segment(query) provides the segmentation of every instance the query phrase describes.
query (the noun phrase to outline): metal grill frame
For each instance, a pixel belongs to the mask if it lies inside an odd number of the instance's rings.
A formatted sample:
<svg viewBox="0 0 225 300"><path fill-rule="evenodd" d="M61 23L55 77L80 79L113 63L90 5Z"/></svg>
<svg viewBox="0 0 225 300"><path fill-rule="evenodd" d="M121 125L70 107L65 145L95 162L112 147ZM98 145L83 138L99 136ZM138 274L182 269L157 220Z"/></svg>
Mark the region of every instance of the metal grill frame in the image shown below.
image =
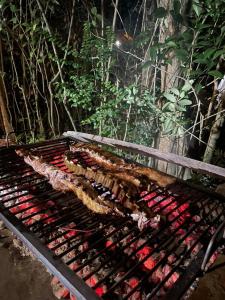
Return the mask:
<svg viewBox="0 0 225 300"><path fill-rule="evenodd" d="M62 262L60 258L56 258L48 248L32 233L28 230L26 226L11 213L0 202L0 219L2 219L5 224L27 247L46 267L53 275L57 276L64 286L74 295L79 299L100 299L96 294L81 278L68 268L66 264ZM201 266L206 252L202 250L198 254L190 266L177 282L175 283L173 288L168 292L167 299L179 299L185 291L196 278L202 274ZM52 146L60 144L60 142L70 143L72 141L80 141L76 139L68 138L64 138L23 146L23 148L31 148L41 146L41 147L50 145ZM205 193L206 191L200 187L185 182L179 179L180 183ZM214 198L215 197L221 201L225 202L225 198L216 194L208 191L208 195ZM0 149L0 155L5 152L10 151L6 148ZM225 224L222 223L220 227L219 233L223 231ZM216 239L216 246L221 241L222 237ZM10 146L9 149L15 149L19 146ZM208 251L209 256L211 252L211 247Z"/></svg>

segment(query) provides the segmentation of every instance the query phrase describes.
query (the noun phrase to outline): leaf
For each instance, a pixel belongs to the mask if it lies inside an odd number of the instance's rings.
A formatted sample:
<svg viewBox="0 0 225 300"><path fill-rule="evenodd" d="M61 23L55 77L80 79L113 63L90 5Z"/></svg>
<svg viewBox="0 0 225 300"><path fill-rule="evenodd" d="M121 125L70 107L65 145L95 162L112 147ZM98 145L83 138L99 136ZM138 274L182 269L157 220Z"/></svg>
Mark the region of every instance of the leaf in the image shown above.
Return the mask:
<svg viewBox="0 0 225 300"><path fill-rule="evenodd" d="M209 71L208 74L216 78L223 78L224 76L222 73L217 70L211 70L213 71Z"/></svg>
<svg viewBox="0 0 225 300"><path fill-rule="evenodd" d="M199 17L202 11L201 6L200 6L198 1L194 1L194 4L193 2L192 6L197 16Z"/></svg>
<svg viewBox="0 0 225 300"><path fill-rule="evenodd" d="M202 90L203 86L201 84L197 83L195 86L195 90L197 94Z"/></svg>
<svg viewBox="0 0 225 300"><path fill-rule="evenodd" d="M92 7L91 9L91 13L94 15L97 15L97 8L96 7Z"/></svg>
<svg viewBox="0 0 225 300"><path fill-rule="evenodd" d="M183 99L179 101L179 105L183 106L187 106L192 105L192 101L187 99Z"/></svg>
<svg viewBox="0 0 225 300"><path fill-rule="evenodd" d="M182 86L182 91L186 92L192 89L192 85L188 82L187 81L183 87Z"/></svg>
<svg viewBox="0 0 225 300"><path fill-rule="evenodd" d="M171 88L170 91L176 95L179 96L180 94L179 90L175 88Z"/></svg>
<svg viewBox="0 0 225 300"><path fill-rule="evenodd" d="M100 14L96 14L95 16L97 20L101 22L102 20L102 16Z"/></svg>
<svg viewBox="0 0 225 300"><path fill-rule="evenodd" d="M14 4L10 4L10 8L11 12L15 13L16 11L16 6Z"/></svg>
<svg viewBox="0 0 225 300"><path fill-rule="evenodd" d="M95 20L92 20L92 24L95 28L97 25L97 24Z"/></svg>
<svg viewBox="0 0 225 300"><path fill-rule="evenodd" d="M181 99L184 98L186 93L183 91L181 91L180 96Z"/></svg>
<svg viewBox="0 0 225 300"><path fill-rule="evenodd" d="M1 10L6 2L6 0L1 0L0 3L0 8Z"/></svg>
<svg viewBox="0 0 225 300"><path fill-rule="evenodd" d="M162 111L167 112L174 112L175 110L175 104L170 102L168 102L162 107Z"/></svg>
<svg viewBox="0 0 225 300"><path fill-rule="evenodd" d="M171 102L176 103L177 101L176 97L172 94L166 92L162 95Z"/></svg>
<svg viewBox="0 0 225 300"><path fill-rule="evenodd" d="M154 60L155 60L157 56L157 49L154 47L150 47L149 52L149 54L153 61Z"/></svg>
<svg viewBox="0 0 225 300"><path fill-rule="evenodd" d="M210 55L211 57L213 53L214 54L216 50L215 48L211 48L213 49L208 49L204 52L203 57L206 58L210 58Z"/></svg>
<svg viewBox="0 0 225 300"><path fill-rule="evenodd" d="M219 50L214 53L213 60L217 58L225 53L225 50L224 49L220 49L222 50Z"/></svg>
<svg viewBox="0 0 225 300"><path fill-rule="evenodd" d="M163 7L159 7L155 10L154 14L156 18L164 18L167 14L167 12L165 8Z"/></svg>
<svg viewBox="0 0 225 300"><path fill-rule="evenodd" d="M166 118L168 119L165 119L164 126L164 131L168 132L171 131L171 130L173 127L172 128L173 122L170 118Z"/></svg>
<svg viewBox="0 0 225 300"><path fill-rule="evenodd" d="M186 108L183 106L177 106L177 110L180 112L186 112Z"/></svg>
<svg viewBox="0 0 225 300"><path fill-rule="evenodd" d="M190 45L193 40L193 33L188 30L187 30L182 33L181 34L181 35L185 41L186 43L190 43Z"/></svg>
<svg viewBox="0 0 225 300"><path fill-rule="evenodd" d="M194 60L195 63L204 64L208 64L209 61L207 59L203 59L199 58Z"/></svg>
<svg viewBox="0 0 225 300"><path fill-rule="evenodd" d="M183 22L183 19L180 13L175 13L174 10L171 10L170 13L172 16L175 22L179 23L178 24Z"/></svg>
<svg viewBox="0 0 225 300"><path fill-rule="evenodd" d="M177 44L173 41L169 41L167 42L166 43L167 47L172 48L177 48Z"/></svg>
<svg viewBox="0 0 225 300"><path fill-rule="evenodd" d="M134 86L132 89L133 95L136 95L138 93L138 89Z"/></svg>
<svg viewBox="0 0 225 300"><path fill-rule="evenodd" d="M182 60L182 61L187 59L188 57L188 52L186 50L182 49L175 49L175 53L178 59Z"/></svg>

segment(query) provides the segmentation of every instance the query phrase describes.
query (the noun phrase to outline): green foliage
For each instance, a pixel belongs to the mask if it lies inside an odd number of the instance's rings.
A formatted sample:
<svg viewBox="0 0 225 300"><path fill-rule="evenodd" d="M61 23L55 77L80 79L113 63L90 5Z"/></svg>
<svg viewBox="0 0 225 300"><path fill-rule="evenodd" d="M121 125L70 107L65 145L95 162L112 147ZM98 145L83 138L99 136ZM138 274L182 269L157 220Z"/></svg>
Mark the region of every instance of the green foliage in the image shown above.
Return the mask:
<svg viewBox="0 0 225 300"><path fill-rule="evenodd" d="M84 7L75 10L75 20L73 26L77 26L69 45L66 38L68 33L69 23L62 23L69 19L71 13L59 20L63 5L68 5L66 1L40 1L44 8L51 31L50 33L36 2L31 1L26 13L21 15L20 1L12 1L0 0L1 17L0 22L0 30L5 52L7 71L7 85L15 93L13 103L8 110L15 111L16 126L27 128L28 119L37 126L36 106L40 104L40 109L43 120L47 125L49 131L53 130L54 124L66 122L65 128L70 126L68 121L64 114L64 105L68 106L79 130L88 130L99 133L151 145L156 133L167 135L182 136L189 123L188 114L193 118L195 106L195 97L211 80L223 78L223 71L218 66L220 62L224 60L225 48L225 14L224 1L202 0L193 0L190 15L192 19L188 26L183 15L184 8L182 2L178 0L171 1L170 10L163 7L151 7L152 14L147 23L143 18L145 31L135 33L133 40L128 42L122 42L121 48L116 47L114 42L116 38L110 26L101 27L102 19L107 24L108 20L99 14L97 6L89 4L88 9L82 16L76 15L77 11L85 11ZM173 88L165 87L166 92L162 91L162 69L166 70L178 62L179 70L177 79ZM27 98L29 114L27 114L22 97L24 92ZM166 31L168 37L164 39L159 38L161 31ZM171 34L170 30L171 24L175 29ZM76 5L83 5L79 0ZM14 57L14 62L9 61ZM57 69L61 66L61 72Z"/></svg>
<svg viewBox="0 0 225 300"><path fill-rule="evenodd" d="M162 112L160 118L161 123L162 121L162 126L164 134L170 134L178 136L182 135L184 131L184 127L188 121L184 119L184 114L187 110L190 105L192 105L192 102L189 97L189 93L192 88L192 82L187 81L180 90L176 88L172 88L167 92L163 93L164 100L164 104L162 107Z"/></svg>

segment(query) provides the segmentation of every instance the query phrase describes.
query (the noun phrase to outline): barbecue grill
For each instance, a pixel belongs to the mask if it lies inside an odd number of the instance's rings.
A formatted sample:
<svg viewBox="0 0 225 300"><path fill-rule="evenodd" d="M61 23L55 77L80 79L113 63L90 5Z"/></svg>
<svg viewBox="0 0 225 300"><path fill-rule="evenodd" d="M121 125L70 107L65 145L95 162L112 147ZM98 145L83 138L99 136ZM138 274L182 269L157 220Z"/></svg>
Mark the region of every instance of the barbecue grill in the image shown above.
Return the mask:
<svg viewBox="0 0 225 300"><path fill-rule="evenodd" d="M225 226L224 215L225 205L223 197L217 195L189 185L181 181L177 181L172 187L162 188L152 182L150 191L142 195L137 201L144 201L151 204L152 209L166 217L160 227L147 227L140 231L136 222L127 217L97 215L91 212L71 193L64 193L54 190L45 177L38 174L15 153L16 145L0 149L0 217L6 225L68 290L77 299L157 299L161 298L174 299L179 299L186 294L191 285L203 274L210 262L214 260L216 254L223 241L223 231ZM49 163L63 170L68 171L64 163L62 155L76 139L64 137L59 139L22 146L25 148L34 151L40 155ZM104 187L100 185L94 185L100 195L105 192Z"/></svg>

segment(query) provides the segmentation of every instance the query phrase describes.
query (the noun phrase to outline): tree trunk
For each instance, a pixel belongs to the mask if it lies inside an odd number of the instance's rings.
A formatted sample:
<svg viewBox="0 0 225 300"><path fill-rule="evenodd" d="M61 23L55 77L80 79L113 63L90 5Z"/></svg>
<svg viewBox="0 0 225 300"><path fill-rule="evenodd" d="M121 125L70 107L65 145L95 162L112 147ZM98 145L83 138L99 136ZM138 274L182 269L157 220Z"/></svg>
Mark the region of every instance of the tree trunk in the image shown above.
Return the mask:
<svg viewBox="0 0 225 300"><path fill-rule="evenodd" d="M173 87L177 87L179 82L178 81L178 77L180 73L180 63L172 50L168 55L171 60L171 63L165 66L161 66L161 92L165 92ZM162 133L159 133L159 142L158 149L162 151L176 153L174 154L183 155L186 151L185 142L185 138L181 137L179 139L172 137L169 138L162 136ZM178 29L175 27L173 19L169 12L162 22L159 31L159 42L164 43L167 38L174 35ZM161 161L159 161L157 166L160 171L166 172L172 175L178 176L180 171L175 165L171 164ZM173 9L173 0L158 0L157 5L159 7L164 7L168 12ZM181 4L185 6L185 1ZM178 30L182 30L181 26Z"/></svg>
<svg viewBox="0 0 225 300"><path fill-rule="evenodd" d="M6 135L13 131L13 128L9 120L9 118L7 110L7 106L5 102L5 95L2 80L2 74L0 74L0 107L1 117L3 124L4 128L3 128L6 134ZM10 137L12 141L15 141L15 135L13 134L11 134Z"/></svg>
<svg viewBox="0 0 225 300"><path fill-rule="evenodd" d="M220 104L218 108L218 112L216 116L215 120L211 128L209 137L206 149L204 154L203 161L209 163L212 161L213 155L214 152L216 147L216 143L219 138L221 133L221 129L225 121L225 115L224 111L225 105L225 91L221 96L221 100Z"/></svg>
<svg viewBox="0 0 225 300"><path fill-rule="evenodd" d="M13 127L9 119L9 115L8 114L6 101L4 85L3 72L4 72L3 67L3 61L2 48L2 44L0 39L0 111L3 128L3 131L4 129L6 135L13 131ZM11 134L10 137L13 142L15 142L15 134Z"/></svg>

